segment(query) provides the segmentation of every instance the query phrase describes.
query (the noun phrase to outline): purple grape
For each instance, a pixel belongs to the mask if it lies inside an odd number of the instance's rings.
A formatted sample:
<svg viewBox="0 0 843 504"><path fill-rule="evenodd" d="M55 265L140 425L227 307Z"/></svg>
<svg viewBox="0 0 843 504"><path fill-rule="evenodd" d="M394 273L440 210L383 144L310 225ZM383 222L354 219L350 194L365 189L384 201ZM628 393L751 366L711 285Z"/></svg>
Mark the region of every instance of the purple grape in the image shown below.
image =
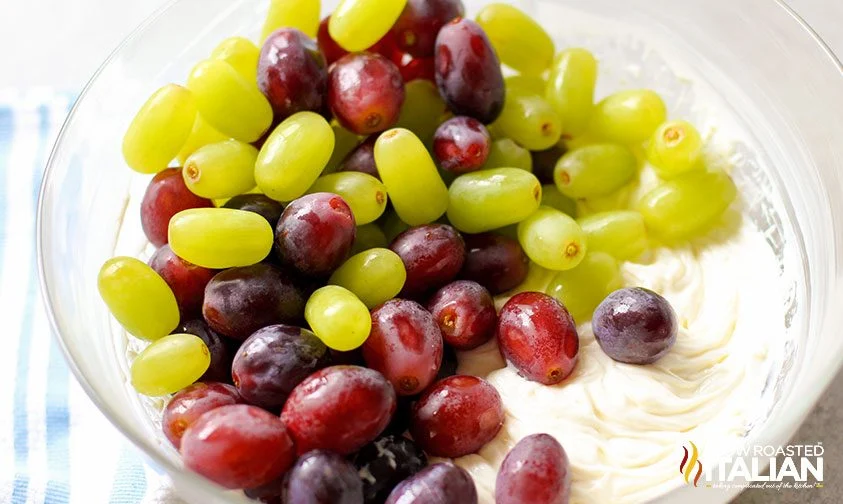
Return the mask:
<svg viewBox="0 0 843 504"><path fill-rule="evenodd" d="M149 261L150 267L158 273L170 287L177 300L182 319L200 314L202 306L205 287L217 271L195 265L177 256L172 250L169 245L165 244L155 252Z"/></svg>
<svg viewBox="0 0 843 504"><path fill-rule="evenodd" d="M351 152L345 158L338 169L338 171L354 171L368 174L379 179L379 175L374 158L374 146L377 139L378 135L370 135L364 142L359 145Z"/></svg>
<svg viewBox="0 0 843 504"><path fill-rule="evenodd" d="M477 282L487 288L492 295L497 295L521 285L528 273L529 260L517 240L493 233L483 233L474 235L465 235L466 251L466 260L459 277Z"/></svg>
<svg viewBox="0 0 843 504"><path fill-rule="evenodd" d="M451 226L443 224L429 224L411 228L397 236L390 246L391 250L398 254L405 266L407 276L401 295L412 297L424 294L439 288L454 279L461 269L465 260L465 244L459 232Z"/></svg>
<svg viewBox="0 0 843 504"><path fill-rule="evenodd" d="M276 121L280 121L297 112L304 111L320 112L326 101L328 76L324 57L315 42L299 30L292 28L284 28L271 33L264 43L260 53L257 76L258 86L272 106Z"/></svg>
<svg viewBox="0 0 843 504"><path fill-rule="evenodd" d="M363 484L353 465L338 454L322 450L313 450L301 456L287 474L284 481L283 497L280 501L286 504L360 504L364 503L363 492Z"/></svg>
<svg viewBox="0 0 843 504"><path fill-rule="evenodd" d="M427 459L423 451L412 441L399 435L385 435L374 441L360 450L354 458L354 463L357 468L363 483L363 493L365 504L376 504L384 502L396 485L422 470L427 464Z"/></svg>
<svg viewBox="0 0 843 504"><path fill-rule="evenodd" d="M356 53L345 56L332 65L330 70L328 95L331 111L343 127L360 135L366 135L387 130L397 122L405 98L404 83L399 69L388 59L378 54L368 53Z"/></svg>
<svg viewBox="0 0 843 504"><path fill-rule="evenodd" d="M571 477L568 458L565 451L556 439L547 434L534 434L519 441L506 456L497 475L495 490L495 504L567 504L569 500Z"/></svg>
<svg viewBox="0 0 843 504"><path fill-rule="evenodd" d="M199 381L231 383L231 371L232 359L234 354L229 348L230 342L222 337L210 328L206 322L202 319L195 319L183 323L179 330L180 333L194 334L204 341L210 352L210 364L208 370L200 377Z"/></svg>
<svg viewBox="0 0 843 504"><path fill-rule="evenodd" d="M440 167L449 172L456 174L461 174L477 170L483 167L489 155L491 144L491 137L485 126L473 117L457 116L441 124L437 130L434 137L433 152Z"/></svg>
<svg viewBox="0 0 843 504"><path fill-rule="evenodd" d="M424 58L433 56L437 36L441 28L451 20L464 15L465 10L461 0L408 0L406 7L393 27L392 32L395 36L397 48L417 58Z"/></svg>
<svg viewBox="0 0 843 504"><path fill-rule="evenodd" d="M230 208L253 212L258 214L265 218L274 229L285 207L282 204L262 194L245 194L236 196L225 203L224 208Z"/></svg>
<svg viewBox="0 0 843 504"><path fill-rule="evenodd" d="M469 473L463 469L450 463L437 463L424 469L398 485L391 493L385 504L477 504L478 497L475 485Z"/></svg>
<svg viewBox="0 0 843 504"><path fill-rule="evenodd" d="M204 413L223 406L241 403L241 398L235 388L227 384L212 382L198 382L191 385L175 394L164 409L161 423L163 432L170 442L178 449L181 443L181 439L186 429L200 418Z"/></svg>
<svg viewBox="0 0 843 504"><path fill-rule="evenodd" d="M469 350L477 347L490 340L494 334L497 318L493 298L485 288L476 282L463 280L453 282L439 289L427 305L442 332L443 338L448 345L460 350Z"/></svg>

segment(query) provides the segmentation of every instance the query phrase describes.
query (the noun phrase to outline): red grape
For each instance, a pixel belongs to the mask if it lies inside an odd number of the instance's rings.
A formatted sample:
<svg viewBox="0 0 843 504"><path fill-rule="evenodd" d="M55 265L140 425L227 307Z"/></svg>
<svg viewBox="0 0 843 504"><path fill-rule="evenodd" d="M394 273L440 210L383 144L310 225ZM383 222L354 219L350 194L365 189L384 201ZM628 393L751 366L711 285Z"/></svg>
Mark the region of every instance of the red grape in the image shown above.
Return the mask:
<svg viewBox="0 0 843 504"><path fill-rule="evenodd" d="M498 342L503 356L518 369L520 374L530 380L547 385L557 384L569 376L575 367L578 355L579 341L575 323L565 307L554 298L542 293L534 292L522 292L510 298L500 311L498 327Z"/></svg>
<svg viewBox="0 0 843 504"><path fill-rule="evenodd" d="M487 290L476 282L462 280L453 282L439 289L428 303L429 310L442 332L442 336L447 344L459 350L470 350L477 347L490 340L494 334L496 326L497 316L493 299Z"/></svg>
<svg viewBox="0 0 843 504"><path fill-rule="evenodd" d="M465 244L462 237L453 227L443 224L429 224L411 228L397 236L389 246L403 261L407 275L402 294L408 297L418 296L438 288L453 280L462 267L465 260Z"/></svg>
<svg viewBox="0 0 843 504"><path fill-rule="evenodd" d="M397 67L390 61L379 54L367 53L356 53L345 56L331 66L329 78L328 95L331 110L341 125L353 132L362 135L367 135L389 129L397 122L405 97L402 77Z"/></svg>
<svg viewBox="0 0 843 504"><path fill-rule="evenodd" d="M295 28L282 28L270 34L264 43L260 53L257 76L258 86L272 106L276 121L282 120L297 112L304 111L320 112L326 99L328 74L324 57L314 41Z"/></svg>
<svg viewBox="0 0 843 504"><path fill-rule="evenodd" d="M483 167L489 155L491 144L491 137L484 125L475 119L463 116L458 116L448 120L439 126L434 137L433 152L441 168L452 173L461 174L477 170Z"/></svg>
<svg viewBox="0 0 843 504"><path fill-rule="evenodd" d="M225 203L224 208L236 209L253 212L258 214L265 218L270 225L274 228L279 220L284 208L282 204L262 194L243 194L230 199L229 201Z"/></svg>
<svg viewBox="0 0 843 504"><path fill-rule="evenodd" d="M472 235L465 235L466 251L466 258L460 277L477 282L487 288L493 296L500 294L516 287L524 281L528 272L529 260L517 240L493 233L483 233Z"/></svg>
<svg viewBox="0 0 843 504"><path fill-rule="evenodd" d="M419 79L435 82L435 59L431 57L416 58L407 53L396 50L391 56L391 60L398 68L405 83Z"/></svg>
<svg viewBox="0 0 843 504"><path fill-rule="evenodd" d="M556 439L547 434L534 434L519 441L506 456L498 473L495 486L495 504L567 504L569 500L571 477L568 458L563 448Z"/></svg>
<svg viewBox="0 0 843 504"><path fill-rule="evenodd" d="M442 334L431 314L416 302L402 299L391 299L371 311L372 325L370 335L363 345L362 350L367 366L381 373L392 383L398 395L414 395L425 389L434 379L441 364L443 348Z"/></svg>
<svg viewBox="0 0 843 504"><path fill-rule="evenodd" d="M326 16L321 22L318 30L317 37L318 44L328 65L330 65L344 56L349 53L339 45L331 36L328 29L328 25L330 21L330 16Z"/></svg>
<svg viewBox="0 0 843 504"><path fill-rule="evenodd" d="M219 407L204 414L185 431L181 443L181 453L185 466L224 487L232 489L253 488L269 483L287 470L295 460L295 447L284 424L278 417L255 406L239 404Z"/></svg>
<svg viewBox="0 0 843 504"><path fill-rule="evenodd" d="M473 21L462 18L458 18L444 26L438 34L435 51L436 65L436 82L442 96L454 114L472 116L487 125L495 121L502 111L505 97L505 86L498 57L482 28Z"/></svg>
<svg viewBox="0 0 843 504"><path fill-rule="evenodd" d="M414 405L410 429L413 437L428 454L443 457L455 458L476 452L495 437L503 424L504 414L501 399L495 388L485 380L474 376L458 375L441 380L428 389Z"/></svg>
<svg viewBox="0 0 843 504"><path fill-rule="evenodd" d="M461 0L408 0L406 7L392 29L398 48L416 57L428 57L433 56L435 47L436 38L441 28L450 21L465 14L465 10Z"/></svg>
<svg viewBox="0 0 843 504"><path fill-rule="evenodd" d="M182 437L186 429L202 416L203 414L216 408L239 403L241 399L236 389L230 385L212 382L205 383L197 382L174 395L165 408L162 417L162 429L166 437L176 448L180 447Z"/></svg>
<svg viewBox="0 0 843 504"><path fill-rule="evenodd" d="M205 287L217 271L192 264L177 256L166 243L155 252L149 261L150 267L158 273L170 287L176 299L183 319L198 315L201 311Z"/></svg>
<svg viewBox="0 0 843 504"><path fill-rule="evenodd" d="M303 455L287 474L281 502L288 504L363 504L363 483L354 466L340 455L322 450L314 450Z"/></svg>
<svg viewBox="0 0 843 504"><path fill-rule="evenodd" d="M362 475L364 502L370 504L383 503L396 485L422 470L427 464L427 459L422 450L412 441L400 435L391 434L383 436L361 449L354 458L354 464Z"/></svg>
<svg viewBox="0 0 843 504"><path fill-rule="evenodd" d="M148 185L141 203L141 222L145 235L154 246L159 247L168 243L168 228L170 219L177 213L183 210L194 208L211 207L212 203L209 199L201 198L190 192L183 179L180 168L168 168L155 175Z"/></svg>
<svg viewBox="0 0 843 504"><path fill-rule="evenodd" d="M378 371L356 366L333 366L318 371L306 379L293 390L282 410L281 417L296 442L298 453L302 454L314 449L326 449L344 455L355 452L373 440L384 430L396 408L396 394L390 383Z"/></svg>
<svg viewBox="0 0 843 504"><path fill-rule="evenodd" d="M231 367L234 351L229 348L230 340L225 339L210 328L203 318L185 321L178 330L181 333L192 334L198 336L206 345L210 353L210 365L204 374L200 377L200 381L209 381L231 383Z"/></svg>
<svg viewBox="0 0 843 504"><path fill-rule="evenodd" d="M385 504L478 504L478 499L477 491L473 480L467 471L451 463L439 463L429 466L398 485L390 494Z"/></svg>
<svg viewBox="0 0 843 504"><path fill-rule="evenodd" d="M354 171L368 174L376 178L380 179L374 158L374 146L378 136L379 135L375 134L370 136L345 157L337 171Z"/></svg>
<svg viewBox="0 0 843 504"><path fill-rule="evenodd" d="M275 236L276 249L281 262L309 276L326 276L342 264L349 254L356 235L355 221L349 205L339 196L331 193L314 193L295 200L286 207L276 227Z"/></svg>

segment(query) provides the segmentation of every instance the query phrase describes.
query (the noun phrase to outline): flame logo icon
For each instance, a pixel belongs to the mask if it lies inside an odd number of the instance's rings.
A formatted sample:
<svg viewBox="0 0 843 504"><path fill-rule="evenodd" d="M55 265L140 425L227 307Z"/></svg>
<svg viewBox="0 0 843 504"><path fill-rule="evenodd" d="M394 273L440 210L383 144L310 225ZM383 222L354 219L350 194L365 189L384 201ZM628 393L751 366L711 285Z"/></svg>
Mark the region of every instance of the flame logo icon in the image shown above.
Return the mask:
<svg viewBox="0 0 843 504"><path fill-rule="evenodd" d="M697 487L702 474L702 465L698 458L699 453L695 444L689 441L692 448L691 452L685 447L683 445L684 455L680 465L680 474L682 474L686 483L691 483L691 477L694 472L695 466L696 464L696 474L693 479L693 485Z"/></svg>

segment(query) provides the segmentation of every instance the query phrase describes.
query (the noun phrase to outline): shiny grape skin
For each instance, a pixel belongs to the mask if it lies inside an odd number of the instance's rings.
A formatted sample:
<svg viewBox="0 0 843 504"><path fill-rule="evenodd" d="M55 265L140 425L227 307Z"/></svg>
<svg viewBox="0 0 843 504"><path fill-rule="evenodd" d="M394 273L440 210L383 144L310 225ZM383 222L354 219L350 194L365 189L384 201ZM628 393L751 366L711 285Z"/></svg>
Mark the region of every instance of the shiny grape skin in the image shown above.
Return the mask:
<svg viewBox="0 0 843 504"><path fill-rule="evenodd" d="M385 504L478 504L478 498L477 491L473 480L467 471L453 464L449 463L439 463L429 466L410 478L399 484L391 493Z"/></svg>
<svg viewBox="0 0 843 504"><path fill-rule="evenodd" d="M354 463L358 470L363 484L364 502L368 504L378 504L384 502L396 485L420 471L427 465L427 458L422 450L412 441L400 435L390 434L379 438L360 450L354 457Z"/></svg>
<svg viewBox="0 0 843 504"><path fill-rule="evenodd" d="M430 313L416 302L403 299L392 299L372 310L372 329L362 348L364 358L368 367L382 373L394 386L397 394L404 396L418 394L433 382L441 364L443 348L442 333Z"/></svg>
<svg viewBox="0 0 843 504"><path fill-rule="evenodd" d="M484 125L475 119L463 116L458 116L448 120L438 127L434 137L433 152L440 167L445 170L457 174L462 174L482 168L488 158L491 146L491 137Z"/></svg>
<svg viewBox="0 0 843 504"><path fill-rule="evenodd" d="M281 262L306 275L317 277L328 275L348 257L356 235L356 225L351 209L345 201L337 195L329 193L314 193L295 200L286 207L276 227L275 234L276 251Z"/></svg>
<svg viewBox="0 0 843 504"><path fill-rule="evenodd" d="M579 346L579 341L575 323L565 307L555 299L545 294L536 292L522 292L510 298L500 311L497 336L502 355L518 369L519 373L527 379L547 385L553 385L559 383L571 374L577 362Z"/></svg>
<svg viewBox="0 0 843 504"><path fill-rule="evenodd" d="M207 412L219 407L241 403L242 401L236 389L231 385L213 382L198 382L177 393L172 397L164 409L161 423L163 432L169 441L178 449L181 443L181 439L186 429Z"/></svg>
<svg viewBox="0 0 843 504"><path fill-rule="evenodd" d="M474 376L456 375L437 382L429 388L414 405L410 430L414 438L429 455L453 458L475 453L496 436L504 422L504 412L500 396L495 388L485 380Z"/></svg>
<svg viewBox="0 0 843 504"><path fill-rule="evenodd" d="M298 453L302 454L314 449L327 449L345 456L355 452L376 438L387 426L396 408L396 395L392 386L378 371L356 366L332 366L314 373L295 388L284 405L281 416L296 443Z"/></svg>
<svg viewBox="0 0 843 504"><path fill-rule="evenodd" d="M294 388L312 373L329 365L331 359L327 347L310 331L297 327L279 324L265 327L257 331L244 341L234 358L232 366L232 380L245 401L270 411L279 411Z"/></svg>
<svg viewBox="0 0 843 504"><path fill-rule="evenodd" d="M493 233L483 233L471 235L465 235L466 251L466 260L459 277L477 282L487 288L493 296L500 294L516 287L522 283L527 276L529 260L517 240L501 235Z"/></svg>
<svg viewBox="0 0 843 504"><path fill-rule="evenodd" d="M531 155L533 162L533 174L544 184L554 184L554 173L555 167L559 159L566 153L566 149L559 144L548 149L540 151L532 151Z"/></svg>
<svg viewBox="0 0 843 504"><path fill-rule="evenodd" d="M295 461L295 447L286 427L278 417L255 406L239 404L219 407L204 414L186 430L181 443L182 458L186 467L229 489L252 488L269 483L287 470Z"/></svg>
<svg viewBox="0 0 843 504"><path fill-rule="evenodd" d="M200 314L203 300L205 287L217 271L195 265L178 257L166 243L155 252L149 261L150 267L158 273L171 288L176 299L183 319L189 318Z"/></svg>
<svg viewBox="0 0 843 504"><path fill-rule="evenodd" d="M397 47L415 57L429 57L434 55L436 38L440 30L445 24L458 17L464 16L465 10L461 0L408 0L407 5L399 18L393 26L392 31L395 37Z"/></svg>
<svg viewBox="0 0 843 504"><path fill-rule="evenodd" d="M203 318L185 321L178 330L179 333L193 334L202 339L208 348L210 355L210 364L208 370L200 377L200 381L209 381L227 383L231 383L231 369L232 361L236 348L232 349L232 340L224 338L211 329Z"/></svg>
<svg viewBox="0 0 843 504"><path fill-rule="evenodd" d="M652 364L668 353L676 341L678 330L676 314L669 302L662 296L648 289L638 287L619 289L609 295L595 310L592 323L595 338L603 351L614 360L631 364Z"/></svg>
<svg viewBox="0 0 843 504"><path fill-rule="evenodd" d="M360 504L364 503L363 494L363 484L354 466L340 455L325 450L314 450L301 456L287 474L285 478L283 494L281 502L289 504Z"/></svg>
<svg viewBox="0 0 843 504"><path fill-rule="evenodd" d="M571 477L569 461L565 451L555 438L547 434L533 434L522 439L514 446L503 460L496 479L495 490L495 504L568 504L570 495Z"/></svg>
<svg viewBox="0 0 843 504"><path fill-rule="evenodd" d="M330 20L330 16L326 16L320 23L317 35L317 39L320 50L321 50L328 65L330 65L349 53L340 46L331 36L328 29L328 25Z"/></svg>
<svg viewBox="0 0 843 504"><path fill-rule="evenodd" d="M345 56L331 66L329 77L328 98L332 112L342 126L360 135L367 135L389 129L397 122L405 97L403 80L399 70L392 62L379 54L367 53L356 53Z"/></svg>
<svg viewBox="0 0 843 504"><path fill-rule="evenodd" d="M354 171L364 173L380 179L374 158L374 146L378 136L379 135L375 134L370 136L345 157L337 171Z"/></svg>
<svg viewBox="0 0 843 504"><path fill-rule="evenodd" d="M223 205L224 208L238 209L252 212L260 215L265 218L270 225L274 228L279 220L284 208L282 204L262 194L244 194L232 198Z"/></svg>
<svg viewBox="0 0 843 504"><path fill-rule="evenodd" d="M300 285L300 281L290 273L267 263L260 263L252 266L232 268L219 273L211 280L206 288L203 306L203 316L212 329L225 336L243 341L257 330L268 325L283 323L296 323L303 319L305 302L308 294Z"/></svg>
<svg viewBox="0 0 843 504"><path fill-rule="evenodd" d="M428 303L428 307L436 322L441 330L445 343L459 350L471 350L490 340L494 335L497 319L494 301L487 289L473 281L460 280L450 283L438 290Z"/></svg>
<svg viewBox="0 0 843 504"><path fill-rule="evenodd" d="M461 269L465 260L465 244L459 232L451 226L443 224L430 224L411 228L397 236L390 245L390 249L400 256L408 274L401 295L408 297L414 297L434 290L454 279Z"/></svg>
<svg viewBox="0 0 843 504"><path fill-rule="evenodd" d="M211 200L194 195L187 187L181 173L181 168L167 168L154 176L148 185L141 203L141 222L145 235L154 246L160 247L168 242L168 228L169 222L173 215L183 210L194 208L213 207Z"/></svg>
<svg viewBox="0 0 843 504"><path fill-rule="evenodd" d="M270 34L264 43L260 53L257 77L258 86L272 106L276 122L285 119L296 112L307 111L320 112L327 98L327 86L328 74L325 59L315 42L299 30L292 28L282 28Z"/></svg>
<svg viewBox="0 0 843 504"><path fill-rule="evenodd" d="M482 29L473 21L461 17L445 25L437 36L435 52L436 64L436 82L442 96L454 114L471 116L485 124L490 124L499 116L503 108L506 92L499 59Z"/></svg>
<svg viewBox="0 0 843 504"><path fill-rule="evenodd" d="M435 82L435 60L433 57L417 58L411 56L410 54L399 51L394 51L391 56L391 61L396 65L400 72L405 83L408 83L414 80L426 80L431 82Z"/></svg>

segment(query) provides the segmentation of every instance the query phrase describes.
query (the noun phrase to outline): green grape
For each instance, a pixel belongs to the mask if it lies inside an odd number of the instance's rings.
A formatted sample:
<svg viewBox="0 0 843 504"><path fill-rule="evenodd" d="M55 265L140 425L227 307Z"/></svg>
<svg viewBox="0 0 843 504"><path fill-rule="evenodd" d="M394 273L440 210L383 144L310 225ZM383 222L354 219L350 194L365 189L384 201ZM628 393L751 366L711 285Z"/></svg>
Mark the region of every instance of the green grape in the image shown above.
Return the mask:
<svg viewBox="0 0 843 504"><path fill-rule="evenodd" d="M561 193L572 198L589 198L607 195L619 189L630 181L636 173L637 167L637 159L629 149L621 145L615 144L594 144L567 152L558 162L554 170L554 180Z"/></svg>
<svg viewBox="0 0 843 504"><path fill-rule="evenodd" d="M546 290L547 294L554 297L564 305L577 323L581 324L591 319L594 311L597 307L609 294L622 287L622 279L618 262L610 255L600 252L589 251L582 260L575 268L558 272L551 280Z"/></svg>
<svg viewBox="0 0 843 504"><path fill-rule="evenodd" d="M356 52L363 51L372 46L388 33L404 9L408 0L340 0L339 4L333 12L329 22L329 34L342 48L350 52Z"/></svg>
<svg viewBox="0 0 843 504"><path fill-rule="evenodd" d="M137 259L129 257L115 257L105 262L98 275L98 291L116 320L123 326L128 333L139 338L152 341L167 335L178 326L180 317L178 305L171 289L161 276L145 263Z"/></svg>
<svg viewBox="0 0 843 504"><path fill-rule="evenodd" d="M325 175L318 178L308 191L309 193L320 192L327 192L337 194L343 198L349 205L354 216L357 225L369 224L379 218L384 212L387 202L387 194L386 189L379 179L365 173L349 171Z"/></svg>
<svg viewBox="0 0 843 504"><path fill-rule="evenodd" d="M541 205L551 207L563 212L572 217L577 217L577 206L576 201L566 196L559 191L555 184L546 184L542 186L542 194Z"/></svg>
<svg viewBox="0 0 843 504"><path fill-rule="evenodd" d="M260 150L255 167L255 179L260 190L270 198L280 201L291 201L303 195L317 179L330 159L335 143L334 133L329 123L320 115L312 112L299 112L286 119L274 129Z"/></svg>
<svg viewBox="0 0 843 504"><path fill-rule="evenodd" d="M430 145L438 127L447 113L447 107L435 85L428 80L414 80L405 84L405 98L396 127L410 130L426 145Z"/></svg>
<svg viewBox="0 0 843 504"><path fill-rule="evenodd" d="M197 113L197 104L190 90L174 84L168 84L156 91L143 105L130 124L124 136L122 147L123 155L129 167L140 173L153 174L165 169L177 155L190 136Z"/></svg>
<svg viewBox="0 0 843 504"><path fill-rule="evenodd" d="M192 334L171 334L152 343L135 358L131 366L131 382L138 393L148 396L162 396L174 393L194 383L203 375L210 365L210 352L203 340Z"/></svg>
<svg viewBox="0 0 843 504"><path fill-rule="evenodd" d="M480 233L520 222L532 214L539 206L542 196L541 184L533 174L517 168L497 168L474 172L462 175L455 180L449 190L449 203L447 215L452 225L461 231L468 233Z"/></svg>
<svg viewBox="0 0 843 504"><path fill-rule="evenodd" d="M360 143L360 137L354 133L344 128L335 121L331 125L335 138L335 146L330 159L322 174L333 173L337 170L345 159Z"/></svg>
<svg viewBox="0 0 843 504"><path fill-rule="evenodd" d="M222 41L211 53L211 58L221 60L227 62L242 76L249 81L256 81L258 62L260 50L253 42L243 37L231 37Z"/></svg>
<svg viewBox="0 0 843 504"><path fill-rule="evenodd" d="M374 248L384 248L388 246L389 242L383 230L375 223L368 224L357 226L355 240L351 252L352 255Z"/></svg>
<svg viewBox="0 0 843 504"><path fill-rule="evenodd" d="M249 191L255 186L254 169L258 153L257 149L251 145L231 139L201 147L189 157L185 163L182 173L185 183L190 191L199 196L211 199L230 198Z"/></svg>
<svg viewBox="0 0 843 504"><path fill-rule="evenodd" d="M532 157L530 151L520 146L512 140L508 138L502 138L492 142L490 148L490 152L483 169L508 167L511 168L519 168L532 173L533 165Z"/></svg>
<svg viewBox="0 0 843 504"><path fill-rule="evenodd" d="M437 168L428 151L418 137L409 130L398 128L383 133L376 141L374 149L375 162L380 176L386 188L393 206L401 220L412 226L433 222L444 214L448 206L448 190L438 173Z"/></svg>
<svg viewBox="0 0 843 504"><path fill-rule="evenodd" d="M385 218L382 220L381 227L388 242L390 242L403 232L410 228L409 224L404 223L395 211L389 211L385 213Z"/></svg>
<svg viewBox="0 0 843 504"><path fill-rule="evenodd" d="M625 144L640 144L650 138L657 127L665 121L667 112L666 107L660 96L652 90L631 90L618 92L607 97L597 104L592 112L590 128L596 136L608 141Z"/></svg>
<svg viewBox="0 0 843 504"><path fill-rule="evenodd" d="M271 33L281 28L297 28L315 40L320 22L320 0L270 0L269 10L262 31L261 40L265 40Z"/></svg>
<svg viewBox="0 0 843 504"><path fill-rule="evenodd" d="M524 74L541 74L551 65L555 51L553 41L544 29L528 15L516 8L506 4L494 3L482 9L478 14L476 20L486 33L500 58L503 63Z"/></svg>
<svg viewBox="0 0 843 504"><path fill-rule="evenodd" d="M406 278L406 270L400 257L392 251L386 248L374 248L352 256L341 265L330 277L329 284L341 286L355 294L369 309L373 308L398 295L404 285Z"/></svg>
<svg viewBox="0 0 843 504"><path fill-rule="evenodd" d="M639 203L639 210L643 216L646 227L665 239L684 239L703 232L727 209L736 198L738 191L729 175L721 171L696 171L681 175L669 181L663 183L646 194Z"/></svg>
<svg viewBox="0 0 843 504"><path fill-rule="evenodd" d="M169 244L176 255L189 262L206 268L219 269L256 264L264 259L270 252L274 239L273 229L261 215L252 212L225 208L198 208L181 211L172 217L169 223L168 234Z"/></svg>
<svg viewBox="0 0 843 504"><path fill-rule="evenodd" d="M602 252L610 254L620 260L633 260L638 258L649 246L645 225L642 215L636 211L607 211L588 216L577 220L586 235L590 252Z"/></svg>
<svg viewBox="0 0 843 504"><path fill-rule="evenodd" d="M317 290L311 295L306 304L305 311L305 319L313 331L329 348L340 351L349 351L357 348L363 344L368 337L371 330L371 319L369 310L363 302L353 293L346 288L335 285L328 285Z"/></svg>
<svg viewBox="0 0 843 504"><path fill-rule="evenodd" d="M544 79L539 75L532 75L516 74L507 77L504 79L507 91L511 91L514 90L523 94L544 95L546 86L547 85Z"/></svg>
<svg viewBox="0 0 843 504"><path fill-rule="evenodd" d="M189 156L201 147L210 144L224 141L230 138L215 129L202 118L201 114L196 114L196 116L191 133L176 157L177 161L183 165Z"/></svg>
<svg viewBox="0 0 843 504"><path fill-rule="evenodd" d="M541 207L536 211L518 224L518 234L519 242L527 256L533 261L544 268L557 271L566 270L576 267L584 257L587 250L585 234L573 218L558 210L548 207Z"/></svg>
<svg viewBox="0 0 843 504"><path fill-rule="evenodd" d="M562 123L558 114L542 96L515 91L507 93L503 110L496 123L503 134L529 150L536 151L548 149L558 143L561 137L562 129Z"/></svg>
<svg viewBox="0 0 843 504"><path fill-rule="evenodd" d="M703 141L700 134L694 126L686 121L678 120L664 123L657 128L650 140L646 152L646 158L653 166L658 175L665 180L692 170L698 167L703 145Z"/></svg>
<svg viewBox="0 0 843 504"><path fill-rule="evenodd" d="M272 124L273 112L270 104L258 88L256 82L247 80L227 62L216 59L207 59L196 65L189 76L187 86L194 94L199 112L208 123L223 134L241 141L249 143L257 141Z"/></svg>
<svg viewBox="0 0 843 504"><path fill-rule="evenodd" d="M546 99L562 119L563 127L563 133L568 136L577 136L585 132L588 127L594 104L594 93L597 76L597 62L590 52L581 48L571 48L561 51L554 61L545 94Z"/></svg>

